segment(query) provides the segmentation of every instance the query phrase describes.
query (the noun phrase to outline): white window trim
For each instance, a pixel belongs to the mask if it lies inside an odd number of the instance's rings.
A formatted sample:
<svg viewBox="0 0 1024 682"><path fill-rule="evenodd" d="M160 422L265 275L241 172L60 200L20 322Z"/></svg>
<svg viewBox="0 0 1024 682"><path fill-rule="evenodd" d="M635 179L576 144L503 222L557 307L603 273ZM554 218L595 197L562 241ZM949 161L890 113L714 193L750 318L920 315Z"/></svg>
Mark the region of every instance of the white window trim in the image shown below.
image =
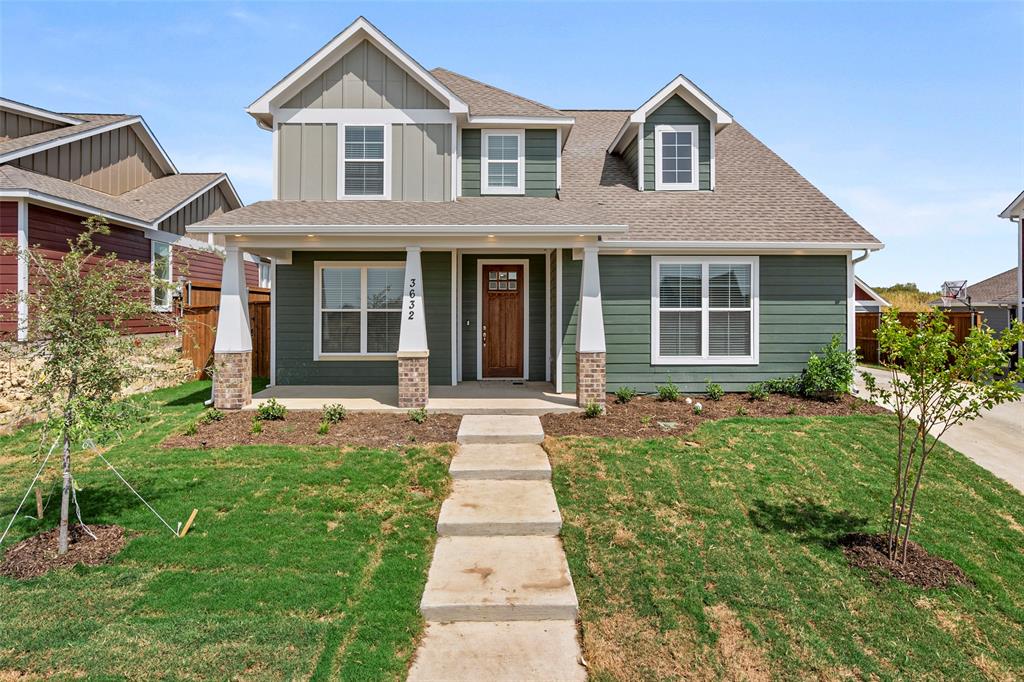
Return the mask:
<svg viewBox="0 0 1024 682"><path fill-rule="evenodd" d="M339 200L391 200L391 175L392 171L391 162L392 125L370 122L368 123L352 123L341 125L338 138L338 177L337 196ZM345 147L346 129L351 126L356 127L382 127L384 134L383 171L384 175L383 182L383 195L346 195L344 191L345 185ZM352 161L366 161L364 159Z"/></svg>
<svg viewBox="0 0 1024 682"><path fill-rule="evenodd" d="M173 250L173 246L168 243L151 240L150 273L151 277L155 278L155 250L157 244L166 245L168 252L168 270L167 277L169 301L167 305L157 305L156 300L156 288L151 286L151 307L154 311L163 312L169 312L173 306L174 291Z"/></svg>
<svg viewBox="0 0 1024 682"><path fill-rule="evenodd" d="M651 365L757 365L759 361L759 256L665 256L651 258ZM660 350L659 266L663 264L702 264L701 346L702 356L662 356ZM747 356L709 356L709 313L713 310L727 310L718 308L711 309L709 305L709 281L708 272L710 264L751 265L751 354Z"/></svg>
<svg viewBox="0 0 1024 682"><path fill-rule="evenodd" d="M661 124L655 126L655 190L667 190L671 191L688 190L699 190L699 126L694 124L678 125ZM692 136L691 173L692 182L688 183L667 183L662 181L662 132L689 132Z"/></svg>
<svg viewBox="0 0 1024 682"><path fill-rule="evenodd" d="M525 129L486 129L481 131L481 166L480 170L481 180L481 194L488 195L525 195ZM496 135L508 136L513 134L518 138L518 175L516 187L491 187L488 183L488 162L489 164L487 137Z"/></svg>
<svg viewBox="0 0 1024 682"><path fill-rule="evenodd" d="M366 352L367 342L367 268L390 268L402 271L404 276L405 260L372 262L360 261L314 261L314 360L389 360L397 358L397 352L380 352L374 353ZM342 268L360 269L360 352L344 352L338 353L322 351L321 320L321 302L322 296L321 283L323 269ZM394 309L381 309L401 313L401 305ZM356 312L351 309L347 312Z"/></svg>

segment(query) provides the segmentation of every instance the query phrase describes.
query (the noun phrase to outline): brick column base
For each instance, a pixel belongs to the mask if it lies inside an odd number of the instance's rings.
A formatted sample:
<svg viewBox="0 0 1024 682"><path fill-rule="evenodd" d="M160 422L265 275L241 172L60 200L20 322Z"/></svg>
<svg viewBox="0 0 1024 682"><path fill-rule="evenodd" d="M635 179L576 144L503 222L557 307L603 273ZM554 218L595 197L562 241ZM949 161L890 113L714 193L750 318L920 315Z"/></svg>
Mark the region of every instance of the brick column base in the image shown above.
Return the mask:
<svg viewBox="0 0 1024 682"><path fill-rule="evenodd" d="M428 363L428 356L421 356L398 357L398 400L400 408L422 408L427 406L429 387Z"/></svg>
<svg viewBox="0 0 1024 682"><path fill-rule="evenodd" d="M235 352L231 353L215 353L214 362L214 406L218 409L240 409L250 403L252 398L251 369L251 352Z"/></svg>
<svg viewBox="0 0 1024 682"><path fill-rule="evenodd" d="M590 403L596 403L604 408L606 401L606 357L604 352L576 352L577 367L576 398L578 407L585 407Z"/></svg>

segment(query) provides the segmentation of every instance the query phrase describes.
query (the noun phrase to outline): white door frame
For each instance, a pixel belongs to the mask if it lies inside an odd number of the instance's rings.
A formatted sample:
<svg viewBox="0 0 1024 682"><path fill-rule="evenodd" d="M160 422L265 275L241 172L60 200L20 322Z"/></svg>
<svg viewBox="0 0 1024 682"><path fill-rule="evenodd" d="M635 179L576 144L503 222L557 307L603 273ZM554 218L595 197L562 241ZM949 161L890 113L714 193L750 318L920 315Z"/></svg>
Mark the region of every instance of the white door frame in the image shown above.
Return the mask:
<svg viewBox="0 0 1024 682"><path fill-rule="evenodd" d="M477 380L528 380L529 374L529 259L505 258L481 258L477 260L476 307L476 368ZM523 297L523 375L519 377L496 377L484 378L482 374L482 301L483 289L482 270L484 264L493 265L522 265L524 269L522 293Z"/></svg>

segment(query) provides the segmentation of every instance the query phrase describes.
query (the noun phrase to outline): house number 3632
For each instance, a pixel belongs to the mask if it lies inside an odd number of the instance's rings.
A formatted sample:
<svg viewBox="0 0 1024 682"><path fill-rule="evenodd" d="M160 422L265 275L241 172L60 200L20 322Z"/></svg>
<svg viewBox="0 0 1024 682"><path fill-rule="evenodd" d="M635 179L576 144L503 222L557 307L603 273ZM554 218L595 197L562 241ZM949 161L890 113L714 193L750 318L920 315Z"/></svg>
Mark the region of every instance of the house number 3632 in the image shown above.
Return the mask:
<svg viewBox="0 0 1024 682"><path fill-rule="evenodd" d="M409 284L409 289L408 296L409 300L408 311L408 319L413 320L415 316L416 300L416 278L411 278Z"/></svg>

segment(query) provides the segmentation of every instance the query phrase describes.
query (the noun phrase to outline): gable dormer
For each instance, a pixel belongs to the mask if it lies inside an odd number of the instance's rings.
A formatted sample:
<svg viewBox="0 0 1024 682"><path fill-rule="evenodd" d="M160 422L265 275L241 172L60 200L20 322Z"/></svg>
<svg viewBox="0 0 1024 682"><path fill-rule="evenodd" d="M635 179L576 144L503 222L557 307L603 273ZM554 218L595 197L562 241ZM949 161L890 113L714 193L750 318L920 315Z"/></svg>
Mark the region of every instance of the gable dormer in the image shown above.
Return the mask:
<svg viewBox="0 0 1024 682"><path fill-rule="evenodd" d="M709 191L715 188L715 135L732 121L731 115L688 79L680 74L629 116L609 147L607 152L620 154L632 169L640 191Z"/></svg>

